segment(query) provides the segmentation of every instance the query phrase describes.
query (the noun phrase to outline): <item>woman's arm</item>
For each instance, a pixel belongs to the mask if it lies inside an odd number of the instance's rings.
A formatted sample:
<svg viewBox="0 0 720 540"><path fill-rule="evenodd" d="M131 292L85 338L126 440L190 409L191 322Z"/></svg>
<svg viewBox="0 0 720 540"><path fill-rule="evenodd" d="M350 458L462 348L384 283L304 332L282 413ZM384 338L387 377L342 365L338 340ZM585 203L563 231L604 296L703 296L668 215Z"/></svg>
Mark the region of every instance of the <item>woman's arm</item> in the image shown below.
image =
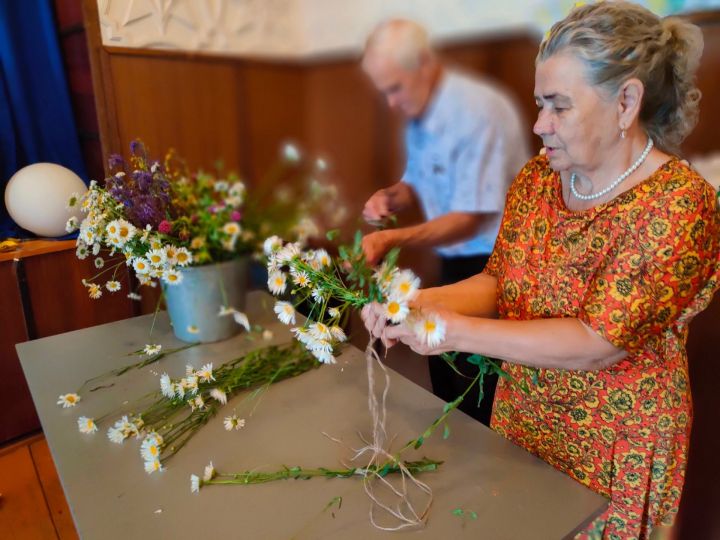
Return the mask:
<svg viewBox="0 0 720 540"><path fill-rule="evenodd" d="M414 307L435 306L460 314L469 316L493 318L497 317L497 279L492 275L485 273L481 273L451 285L420 290L414 301Z"/></svg>
<svg viewBox="0 0 720 540"><path fill-rule="evenodd" d="M445 341L435 348L429 348L418 339L413 330L406 325L386 326L382 332L383 341L390 346L396 341L401 341L420 354L432 355L450 351L456 351L481 354L532 367L593 371L609 367L627 356L627 352L614 346L576 318L539 319L526 321L498 320L465 316L442 310L434 310L446 322Z"/></svg>

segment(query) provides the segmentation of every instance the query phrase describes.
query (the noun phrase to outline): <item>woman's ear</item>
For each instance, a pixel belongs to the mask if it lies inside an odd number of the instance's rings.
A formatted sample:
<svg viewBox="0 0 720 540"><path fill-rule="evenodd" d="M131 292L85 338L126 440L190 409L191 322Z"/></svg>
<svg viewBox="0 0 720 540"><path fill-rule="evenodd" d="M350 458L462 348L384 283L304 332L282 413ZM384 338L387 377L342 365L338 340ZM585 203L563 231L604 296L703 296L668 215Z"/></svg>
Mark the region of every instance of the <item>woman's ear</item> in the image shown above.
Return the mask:
<svg viewBox="0 0 720 540"><path fill-rule="evenodd" d="M624 82L618 93L618 112L621 129L626 129L632 125L638 117L640 112L642 100L644 93L644 86L642 82L635 77Z"/></svg>

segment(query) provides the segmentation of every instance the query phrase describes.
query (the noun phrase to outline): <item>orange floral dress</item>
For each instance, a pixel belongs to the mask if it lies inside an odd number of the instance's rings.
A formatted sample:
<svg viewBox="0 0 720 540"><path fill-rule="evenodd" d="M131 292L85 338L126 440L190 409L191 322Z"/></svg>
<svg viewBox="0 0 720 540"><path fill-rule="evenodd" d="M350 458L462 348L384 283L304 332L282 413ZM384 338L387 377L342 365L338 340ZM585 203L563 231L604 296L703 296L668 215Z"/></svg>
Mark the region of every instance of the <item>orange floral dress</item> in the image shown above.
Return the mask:
<svg viewBox="0 0 720 540"><path fill-rule="evenodd" d="M564 203L559 174L551 170L545 157L539 156L530 161L517 177L508 194L503 222L492 257L485 271L498 278L498 306L501 319L578 318L612 344L630 353L621 362L600 371L537 369L504 363L511 376L531 388L529 395L501 378L495 397L492 426L498 432L595 491L612 499L608 511L591 525L580 538L646 538L654 525L671 523L677 509L684 480L691 423L691 401L685 346L689 321L709 303L720 279L720 216L713 187L674 157L647 179L608 202L585 211L569 211Z"/></svg>

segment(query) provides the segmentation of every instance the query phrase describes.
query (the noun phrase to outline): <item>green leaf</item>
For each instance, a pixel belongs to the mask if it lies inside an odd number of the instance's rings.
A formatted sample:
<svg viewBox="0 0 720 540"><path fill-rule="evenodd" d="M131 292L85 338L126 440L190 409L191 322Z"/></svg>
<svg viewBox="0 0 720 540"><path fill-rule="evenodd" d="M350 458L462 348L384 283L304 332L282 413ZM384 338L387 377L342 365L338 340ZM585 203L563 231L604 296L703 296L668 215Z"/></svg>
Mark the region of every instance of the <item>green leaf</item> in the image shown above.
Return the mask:
<svg viewBox="0 0 720 540"><path fill-rule="evenodd" d="M463 511L461 508L457 508L452 511L452 513L453 515L458 516L462 516L464 512Z"/></svg>
<svg viewBox="0 0 720 540"><path fill-rule="evenodd" d="M477 513L475 511L471 511L470 514L471 519L476 520L477 518Z"/></svg>
<svg viewBox="0 0 720 540"><path fill-rule="evenodd" d="M424 438L425 437L421 436L417 438L414 444L414 448L417 449L421 447L424 442Z"/></svg>
<svg viewBox="0 0 720 540"><path fill-rule="evenodd" d="M328 241L332 241L336 238L337 238L341 230L337 229L333 229L328 231L327 230L326 237Z"/></svg>
<svg viewBox="0 0 720 540"><path fill-rule="evenodd" d="M445 423L444 428L443 435L443 439L447 439L449 437L450 433L450 429L447 423Z"/></svg>

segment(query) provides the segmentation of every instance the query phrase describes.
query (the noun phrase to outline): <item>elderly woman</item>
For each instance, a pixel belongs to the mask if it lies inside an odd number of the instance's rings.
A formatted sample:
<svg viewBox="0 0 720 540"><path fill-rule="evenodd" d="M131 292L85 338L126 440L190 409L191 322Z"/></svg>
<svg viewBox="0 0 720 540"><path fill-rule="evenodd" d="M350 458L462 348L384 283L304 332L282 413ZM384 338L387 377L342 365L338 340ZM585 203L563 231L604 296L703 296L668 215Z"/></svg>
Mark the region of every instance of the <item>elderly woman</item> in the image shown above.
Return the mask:
<svg viewBox="0 0 720 540"><path fill-rule="evenodd" d="M640 6L622 2L605 2L578 7L550 30L537 55L535 97L539 111L534 132L542 138L546 153L531 160L518 175L508 195L501 231L486 271L455 285L420 291L415 307L439 312L446 323L445 342L430 351L406 326L385 326L377 305L366 307L363 313L367 327L389 345L399 340L423 355L455 350L502 358L511 377L531 388L529 395L503 379L494 398L493 429L612 501L606 514L580 536L587 538L646 538L657 524L669 524L676 513L683 484L691 421L691 405L685 345L689 321L710 302L720 275L720 217L713 188L673 153L697 121L699 94L693 82L703 44L699 29L676 18L660 19Z"/></svg>

